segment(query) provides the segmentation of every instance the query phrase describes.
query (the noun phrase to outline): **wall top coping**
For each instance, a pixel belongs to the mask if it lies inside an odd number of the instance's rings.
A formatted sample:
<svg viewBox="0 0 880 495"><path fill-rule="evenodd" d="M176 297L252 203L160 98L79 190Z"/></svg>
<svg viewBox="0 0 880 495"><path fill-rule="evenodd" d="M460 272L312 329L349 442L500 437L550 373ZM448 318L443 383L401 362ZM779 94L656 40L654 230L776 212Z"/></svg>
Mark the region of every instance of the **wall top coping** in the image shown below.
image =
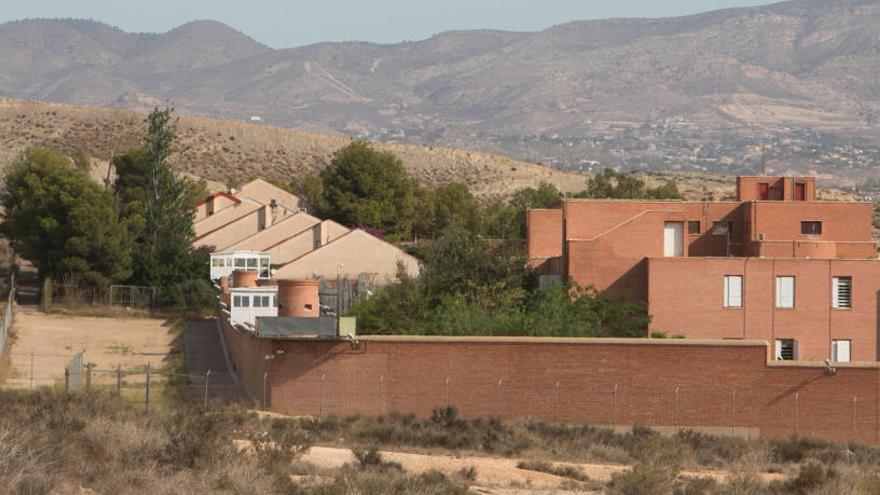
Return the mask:
<svg viewBox="0 0 880 495"><path fill-rule="evenodd" d="M818 361L781 361L773 360L768 362L768 368L826 368L827 366L824 362ZM880 369L880 362L852 362L848 363L832 363L831 366L837 369Z"/></svg>
<svg viewBox="0 0 880 495"><path fill-rule="evenodd" d="M766 348L768 344L764 341L758 340L719 340L656 338L607 338L585 337L505 337L483 336L443 336L421 335L358 335L356 340L363 341L413 343L484 343L507 344L558 344L603 345L667 346L682 346L689 347L694 346L727 347L759 347Z"/></svg>
<svg viewBox="0 0 880 495"><path fill-rule="evenodd" d="M682 262L682 260L687 260L697 262L696 260L716 261L725 260L734 261L755 260L769 262L776 260L803 262L821 262L825 263L832 262L871 262L875 263L880 261L878 258L800 258L788 257L763 257L753 256L749 257L735 256L726 257L724 256L683 256L675 257L653 256L647 256L646 259L650 261L657 261Z"/></svg>

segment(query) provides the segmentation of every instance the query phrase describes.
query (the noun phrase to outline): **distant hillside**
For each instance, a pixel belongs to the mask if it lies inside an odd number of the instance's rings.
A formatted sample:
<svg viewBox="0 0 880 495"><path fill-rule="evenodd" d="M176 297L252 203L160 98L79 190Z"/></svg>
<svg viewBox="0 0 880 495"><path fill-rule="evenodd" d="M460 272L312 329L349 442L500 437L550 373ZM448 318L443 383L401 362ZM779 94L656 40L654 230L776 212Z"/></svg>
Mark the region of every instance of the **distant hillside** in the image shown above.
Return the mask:
<svg viewBox="0 0 880 495"><path fill-rule="evenodd" d="M587 170L607 166L661 170L740 172L812 173L827 183L857 184L880 175L880 0L796 0L777 4L664 19L619 19L573 22L539 32L465 31L441 33L427 40L387 45L368 43L325 43L290 49L271 49L220 23L199 20L162 34L127 33L97 22L74 20L31 20L0 24L0 95L93 106L144 109L170 100L184 113L244 121L256 115L269 124L313 131L501 153L521 160Z"/></svg>
<svg viewBox="0 0 880 495"><path fill-rule="evenodd" d="M242 182L254 177L287 181L300 174L319 170L328 164L334 152L351 140L341 136L312 134L274 127L202 118L182 117L179 122L179 153L175 158L181 170L219 183ZM55 104L0 99L0 165L4 166L16 155L29 146L48 146L58 148L69 154L80 148L97 159L96 175L106 173L106 162L112 154L122 152L141 143L146 130L144 113L130 111L81 108ZM521 188L547 181L566 191L583 190L587 176L553 170L544 166L519 162L501 156L452 149L396 144L377 144L400 157L408 171L426 185L433 186L454 182L466 183L478 196L505 196Z"/></svg>

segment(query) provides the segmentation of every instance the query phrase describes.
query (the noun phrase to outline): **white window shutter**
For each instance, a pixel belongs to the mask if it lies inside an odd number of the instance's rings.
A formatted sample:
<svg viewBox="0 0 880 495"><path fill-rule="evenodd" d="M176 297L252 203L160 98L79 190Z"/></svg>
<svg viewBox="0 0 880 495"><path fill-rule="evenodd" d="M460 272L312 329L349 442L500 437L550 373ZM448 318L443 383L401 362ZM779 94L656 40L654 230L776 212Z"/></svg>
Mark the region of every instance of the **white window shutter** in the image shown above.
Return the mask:
<svg viewBox="0 0 880 495"><path fill-rule="evenodd" d="M742 283L743 281L741 276L734 276L730 278L730 291L731 299L730 297L731 306L736 307L742 307Z"/></svg>
<svg viewBox="0 0 880 495"><path fill-rule="evenodd" d="M794 302L795 278L790 276L781 276L776 278L776 306L779 308L794 308Z"/></svg>
<svg viewBox="0 0 880 495"><path fill-rule="evenodd" d="M833 277L833 289L832 293L833 299L833 308L840 308L839 289L840 279L837 277Z"/></svg>

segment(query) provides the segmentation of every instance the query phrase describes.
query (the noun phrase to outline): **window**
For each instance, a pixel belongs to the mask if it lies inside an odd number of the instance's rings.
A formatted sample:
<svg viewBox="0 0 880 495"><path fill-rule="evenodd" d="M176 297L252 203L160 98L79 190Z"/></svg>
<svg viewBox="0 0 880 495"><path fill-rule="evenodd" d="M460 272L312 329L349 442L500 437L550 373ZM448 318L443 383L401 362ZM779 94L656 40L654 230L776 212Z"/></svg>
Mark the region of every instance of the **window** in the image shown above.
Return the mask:
<svg viewBox="0 0 880 495"><path fill-rule="evenodd" d="M837 277L833 277L833 308L838 309L852 309L852 278L848 276L839 276Z"/></svg>
<svg viewBox="0 0 880 495"><path fill-rule="evenodd" d="M832 362L846 363L851 361L851 340L832 340Z"/></svg>
<svg viewBox="0 0 880 495"><path fill-rule="evenodd" d="M776 279L776 308L789 309L794 308L795 304L795 277L791 276L778 276Z"/></svg>
<svg viewBox="0 0 880 495"><path fill-rule="evenodd" d="M797 360L797 341L794 339L777 339L775 342L775 354L776 360L783 360L790 361Z"/></svg>
<svg viewBox="0 0 880 495"><path fill-rule="evenodd" d="M699 235L701 232L701 225L700 221L688 221L688 234L691 235Z"/></svg>
<svg viewBox="0 0 880 495"><path fill-rule="evenodd" d="M822 235L822 221L801 221L801 234L806 235Z"/></svg>
<svg viewBox="0 0 880 495"><path fill-rule="evenodd" d="M733 222L729 221L715 221L713 223L712 234L718 236L733 235Z"/></svg>
<svg viewBox="0 0 880 495"><path fill-rule="evenodd" d="M271 299L270 296L254 296L253 299L254 304L253 305L255 308L262 307L266 308L271 307L270 304Z"/></svg>
<svg viewBox="0 0 880 495"><path fill-rule="evenodd" d="M244 308L249 307L250 300L249 296L234 296L233 301L233 307L240 308Z"/></svg>
<svg viewBox="0 0 880 495"><path fill-rule="evenodd" d="M246 259L247 265L247 269L252 270L256 270L258 267L258 259L256 258L248 258Z"/></svg>
<svg viewBox="0 0 880 495"><path fill-rule="evenodd" d="M743 277L739 275L728 275L724 277L724 291L723 299L725 308L742 308L742 287Z"/></svg>
<svg viewBox="0 0 880 495"><path fill-rule="evenodd" d="M246 260L243 258L236 258L235 261L235 268L245 268L246 266Z"/></svg>
<svg viewBox="0 0 880 495"><path fill-rule="evenodd" d="M260 258L260 278L270 278L270 263L269 258Z"/></svg>
<svg viewBox="0 0 880 495"><path fill-rule="evenodd" d="M213 267L217 267L220 266L219 263L220 260L215 258L211 260L211 263Z"/></svg>

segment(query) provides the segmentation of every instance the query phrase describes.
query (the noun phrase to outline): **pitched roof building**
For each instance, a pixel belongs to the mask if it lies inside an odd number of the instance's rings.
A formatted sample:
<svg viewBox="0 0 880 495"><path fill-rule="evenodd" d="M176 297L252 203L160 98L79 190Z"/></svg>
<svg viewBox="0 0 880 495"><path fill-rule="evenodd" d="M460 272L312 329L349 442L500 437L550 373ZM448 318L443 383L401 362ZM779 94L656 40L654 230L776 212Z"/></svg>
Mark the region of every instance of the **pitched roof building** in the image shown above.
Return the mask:
<svg viewBox="0 0 880 495"><path fill-rule="evenodd" d="M246 184L236 193L216 193L197 204L194 247L203 247L215 254L212 267L217 272L231 269L226 263L233 262L235 253L246 253L256 260L268 256L272 265L277 268L274 277L280 279L310 277L336 278L341 273L352 279L368 273L374 281L385 282L395 279L398 262L402 262L411 275L419 274L419 266L416 259L396 247L360 230L352 230L331 220L322 220L307 213L302 209L299 198L259 179Z"/></svg>

